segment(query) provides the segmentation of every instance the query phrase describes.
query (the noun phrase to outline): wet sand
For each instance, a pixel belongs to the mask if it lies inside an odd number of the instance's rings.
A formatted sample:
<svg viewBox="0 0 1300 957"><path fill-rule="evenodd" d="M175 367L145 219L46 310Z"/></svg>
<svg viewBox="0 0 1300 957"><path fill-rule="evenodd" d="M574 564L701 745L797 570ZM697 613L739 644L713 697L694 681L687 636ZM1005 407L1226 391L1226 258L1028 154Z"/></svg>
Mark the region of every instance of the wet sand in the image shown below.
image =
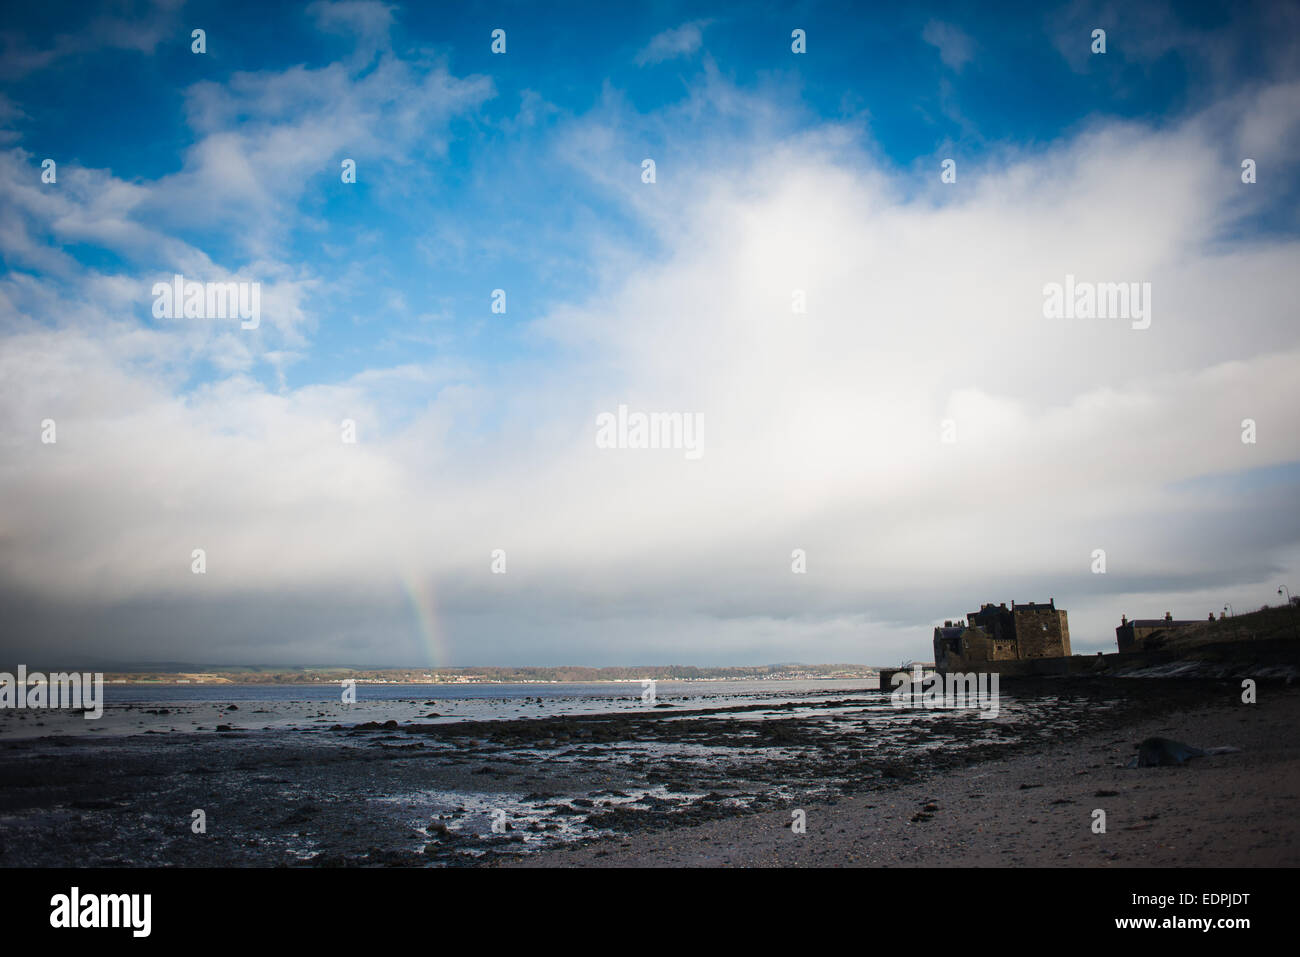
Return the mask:
<svg viewBox="0 0 1300 957"><path fill-rule="evenodd" d="M1297 866L1300 860L1300 689L1272 688L1254 705L1224 703L1138 722L1120 732L1080 734L1041 754L1018 755L887 790L805 805L806 833L795 834L789 809L546 853L519 863L525 866L681 866L1098 867L1174 867ZM1170 737L1203 747L1235 746L1242 752L1197 758L1180 767L1122 769L1140 739L1150 736ZM1093 832L1095 809L1105 811L1105 833Z"/></svg>
<svg viewBox="0 0 1300 957"><path fill-rule="evenodd" d="M337 866L917 864L1295 863L1296 724L1300 693L1261 684L1261 705L1237 705L1238 686L1230 681L1092 679L1016 685L997 720L982 720L973 712L895 711L879 693L810 696L782 704L747 704L704 712L672 706L652 711L450 723L390 720L303 729L246 727L252 713L225 711L225 731L33 738L0 743L0 866ZM1245 753L1198 759L1186 768L1118 771L1141 737L1158 732L1203 746L1236 745ZM1107 810L1107 835L1092 835L1090 813L1095 806ZM791 834L791 809L807 813L807 834ZM206 834L191 829L195 809L205 811Z"/></svg>

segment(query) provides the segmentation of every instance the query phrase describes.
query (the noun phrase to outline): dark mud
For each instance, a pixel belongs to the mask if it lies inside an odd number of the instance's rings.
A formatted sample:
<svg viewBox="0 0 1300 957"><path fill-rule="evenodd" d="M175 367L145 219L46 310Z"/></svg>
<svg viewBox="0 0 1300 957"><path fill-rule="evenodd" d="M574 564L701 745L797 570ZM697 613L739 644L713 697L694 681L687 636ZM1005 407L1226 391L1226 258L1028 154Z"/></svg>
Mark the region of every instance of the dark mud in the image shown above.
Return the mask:
<svg viewBox="0 0 1300 957"><path fill-rule="evenodd" d="M156 733L114 738L42 738L0 743L0 866L409 866L490 864L568 842L606 840L811 801L833 803L844 795L887 789L1009 754L1049 751L1055 741L1108 729L1116 733L1148 717L1231 700L1240 690L1231 682L1121 679L1055 680L1004 685L1002 715L986 721L972 711L898 711L878 692L706 711L668 707L650 712L432 724L387 722L308 730L231 728L207 733ZM207 833L194 833L194 810L204 811Z"/></svg>

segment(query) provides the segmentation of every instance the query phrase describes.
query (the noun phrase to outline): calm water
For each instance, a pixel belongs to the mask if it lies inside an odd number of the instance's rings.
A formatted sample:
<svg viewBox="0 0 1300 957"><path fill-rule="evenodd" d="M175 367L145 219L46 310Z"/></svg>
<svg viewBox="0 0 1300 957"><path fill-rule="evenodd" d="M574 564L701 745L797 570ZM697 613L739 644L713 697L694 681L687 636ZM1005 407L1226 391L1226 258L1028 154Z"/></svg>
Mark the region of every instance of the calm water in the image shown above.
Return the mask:
<svg viewBox="0 0 1300 957"><path fill-rule="evenodd" d="M344 704L338 682L303 685L168 684L104 686L105 709L101 719L86 721L78 711L0 709L0 738L97 734L107 735L173 731L256 730L291 727L309 730L374 721L439 722L525 718L647 710L656 706L684 710L719 709L807 701L810 705L829 697L874 706L883 704L874 679L855 680L656 682L654 703L643 702L640 682L545 684L357 684L355 704Z"/></svg>
<svg viewBox="0 0 1300 957"><path fill-rule="evenodd" d="M357 701L392 701L416 698L424 700L492 700L508 702L523 699L585 699L611 701L640 700L644 689L640 682L592 682L588 683L356 684ZM212 684L104 685L107 704L258 701L275 702L340 702L342 689L337 681L306 685ZM875 689L875 679L846 680L658 681L655 687L657 700L694 700L733 699L739 697L755 697L757 701L770 697L783 699L793 694L839 693L845 691Z"/></svg>

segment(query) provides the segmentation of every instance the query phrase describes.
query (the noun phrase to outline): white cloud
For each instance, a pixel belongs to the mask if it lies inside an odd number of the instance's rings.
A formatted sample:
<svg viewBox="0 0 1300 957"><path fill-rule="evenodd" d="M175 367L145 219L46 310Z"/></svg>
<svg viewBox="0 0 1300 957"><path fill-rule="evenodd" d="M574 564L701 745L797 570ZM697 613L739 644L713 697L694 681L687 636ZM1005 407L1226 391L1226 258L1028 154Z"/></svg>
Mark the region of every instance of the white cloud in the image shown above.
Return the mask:
<svg viewBox="0 0 1300 957"><path fill-rule="evenodd" d="M356 40L356 55L359 60L368 61L375 51L390 47L389 36L394 23L393 14L397 7L372 0L339 0L332 2L315 1L307 6L307 12L322 30L347 36Z"/></svg>
<svg viewBox="0 0 1300 957"><path fill-rule="evenodd" d="M102 13L88 20L79 28L57 34L49 45L42 48L34 47L13 34L3 35L3 49L0 53L0 79L20 78L55 65L66 58L104 49L112 49L151 54L170 37L177 37L188 46L188 31L180 32L177 12L181 0L154 0L133 5L140 14L135 16L118 13Z"/></svg>
<svg viewBox="0 0 1300 957"><path fill-rule="evenodd" d="M610 125L681 127L679 114L639 118L607 103L565 133L572 154L659 237L659 248L594 248L605 283L587 300L560 305L530 327L547 358L513 368L503 389L486 366L445 364L370 370L341 383L271 392L250 378L234 337L230 373L181 396L187 364L222 342L181 340L140 326L119 283L93 274L74 297L7 277L0 389L4 470L0 472L0 582L46 601L238 606L242 638L268 650L311 641L302 594L359 595L381 629L404 628L391 594L401 580L429 587L459 661L661 660L691 647L775 659L888 661L924 655L927 622L964 613L983 600L1055 599L1071 611L1075 647L1093 651L1112 640L1119 595L1235 600L1277 568L1295 569L1295 514L1233 484L1197 486L1205 476L1235 476L1300 460L1300 337L1292 318L1294 241L1261 237L1244 248L1225 247L1220 232L1271 195L1245 192L1220 150L1226 121L1255 131L1287 96L1273 89L1237 117L1214 111L1162 128L1099 122L1044 151L1011 150L963 169L960 190L882 165L834 125L774 139L771 113L735 91L716 100L755 125L725 124L651 191L619 182L620 145ZM619 405L703 413L708 444L698 463L671 452L597 450L594 417ZM1152 282L1152 327L1135 332L1125 322L1044 320L1041 288L1069 273L1091 280ZM120 218L118 206L70 191L56 219ZM207 627L187 619L171 658L214 654ZM189 574L191 548L208 549L209 575ZM1091 549L1108 549L1110 575L1090 575ZM40 420L59 421L58 446L39 444ZM489 574L491 549L507 549L509 574ZM1240 443L1239 421L1260 422L1258 445ZM808 575L790 574L791 549L808 551ZM341 419L358 421L358 445L340 442ZM956 420L958 442L940 443L942 419ZM807 292L808 313L791 313L792 290ZM422 399L415 418L393 412Z"/></svg>
<svg viewBox="0 0 1300 957"><path fill-rule="evenodd" d="M928 44L936 48L944 65L958 72L974 58L974 43L970 37L957 26L936 20L930 20L923 29L922 38Z"/></svg>
<svg viewBox="0 0 1300 957"><path fill-rule="evenodd" d="M693 54L702 47L704 30L711 24L712 20L698 20L688 22L655 35L646 46L637 55L634 62L638 65L650 65Z"/></svg>

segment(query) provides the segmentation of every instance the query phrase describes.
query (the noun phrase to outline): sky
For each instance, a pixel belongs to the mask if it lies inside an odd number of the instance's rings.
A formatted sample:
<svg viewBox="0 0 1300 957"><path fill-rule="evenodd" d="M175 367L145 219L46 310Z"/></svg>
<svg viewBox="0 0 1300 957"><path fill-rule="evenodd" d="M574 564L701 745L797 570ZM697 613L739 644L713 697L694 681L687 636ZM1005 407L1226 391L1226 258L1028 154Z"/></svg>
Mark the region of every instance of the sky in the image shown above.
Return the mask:
<svg viewBox="0 0 1300 957"><path fill-rule="evenodd" d="M1300 6L1283 3L850 4L192 3L11 5L0 20L0 661L57 667L120 663L396 666L867 663L930 660L932 626L992 602L1054 601L1068 611L1074 652L1114 651L1118 619L1252 611L1300 583L1300 337L1295 294L1300 234ZM257 292L257 320L159 307L174 276ZM1131 315L1048 314L1048 288L1132 282ZM678 414L697 429L639 448L636 430L600 426L649 413Z"/></svg>

